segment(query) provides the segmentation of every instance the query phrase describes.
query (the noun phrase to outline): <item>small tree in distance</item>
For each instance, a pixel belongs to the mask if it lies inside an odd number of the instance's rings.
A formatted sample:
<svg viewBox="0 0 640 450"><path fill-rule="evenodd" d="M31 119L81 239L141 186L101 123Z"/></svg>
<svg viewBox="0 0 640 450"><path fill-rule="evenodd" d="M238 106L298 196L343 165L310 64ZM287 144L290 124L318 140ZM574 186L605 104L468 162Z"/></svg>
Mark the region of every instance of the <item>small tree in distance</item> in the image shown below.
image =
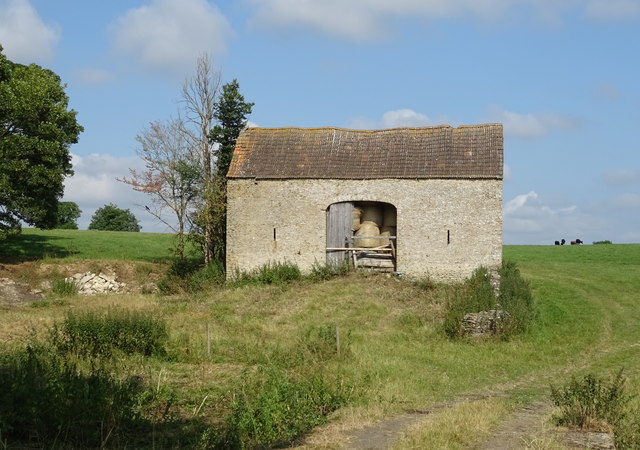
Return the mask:
<svg viewBox="0 0 640 450"><path fill-rule="evenodd" d="M77 203L73 202L60 202L58 205L57 222L55 228L60 229L71 229L76 230L78 229L77 220L80 216L82 212Z"/></svg>
<svg viewBox="0 0 640 450"><path fill-rule="evenodd" d="M108 204L98 209L94 214L88 228L89 230L112 231L120 231L139 232L141 228L136 218L129 209L121 209L113 204Z"/></svg>

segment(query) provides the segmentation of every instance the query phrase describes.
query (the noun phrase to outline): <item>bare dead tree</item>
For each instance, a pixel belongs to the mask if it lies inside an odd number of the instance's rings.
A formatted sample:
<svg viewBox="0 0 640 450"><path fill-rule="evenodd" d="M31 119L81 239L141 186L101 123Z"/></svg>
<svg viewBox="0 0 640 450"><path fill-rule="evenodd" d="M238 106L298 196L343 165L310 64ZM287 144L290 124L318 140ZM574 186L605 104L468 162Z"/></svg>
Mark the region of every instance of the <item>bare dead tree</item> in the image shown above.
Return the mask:
<svg viewBox="0 0 640 450"><path fill-rule="evenodd" d="M141 171L130 169L130 178L117 179L130 185L134 190L151 195L152 207L146 206L147 211L167 226L176 234L177 242L176 252L180 258L184 258L186 234L190 226L190 214L195 208L194 202L198 196L201 183L201 173L198 161L198 155L194 153L184 132L184 125L181 120L175 119L164 123L154 122L136 138L139 145L135 152L145 162L145 170ZM175 218L175 222L167 218L167 213Z"/></svg>
<svg viewBox="0 0 640 450"><path fill-rule="evenodd" d="M208 55L204 54L198 58L194 75L186 79L182 87L182 99L181 103L184 114L184 127L183 131L193 149L197 149L200 164L202 172L202 182L201 191L205 192L211 189L211 185L214 181L215 168L214 153L215 147L210 141L209 136L216 119L215 115L217 98L220 85L220 73L214 70L212 63ZM214 249L213 234L215 230L206 222L203 229L203 250L205 263L209 264L214 259ZM210 196L203 196L201 200L204 201L204 210L216 210L207 203Z"/></svg>

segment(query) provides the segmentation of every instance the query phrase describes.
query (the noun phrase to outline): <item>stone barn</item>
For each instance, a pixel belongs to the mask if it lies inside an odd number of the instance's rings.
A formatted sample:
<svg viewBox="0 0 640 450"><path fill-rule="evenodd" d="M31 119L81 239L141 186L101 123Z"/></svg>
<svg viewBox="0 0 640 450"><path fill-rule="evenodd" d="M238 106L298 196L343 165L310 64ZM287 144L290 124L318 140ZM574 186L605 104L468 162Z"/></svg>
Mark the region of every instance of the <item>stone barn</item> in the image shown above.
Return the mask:
<svg viewBox="0 0 640 450"><path fill-rule="evenodd" d="M373 130L352 130L337 128L247 128L238 138L228 175L227 266L229 275L236 269L247 271L270 262L288 262L297 264L304 273L310 271L314 264L349 262L357 266L396 272L411 277L428 277L436 281L457 281L466 278L479 266L494 268L502 263L502 211L503 131L500 123L455 127L446 126Z"/></svg>

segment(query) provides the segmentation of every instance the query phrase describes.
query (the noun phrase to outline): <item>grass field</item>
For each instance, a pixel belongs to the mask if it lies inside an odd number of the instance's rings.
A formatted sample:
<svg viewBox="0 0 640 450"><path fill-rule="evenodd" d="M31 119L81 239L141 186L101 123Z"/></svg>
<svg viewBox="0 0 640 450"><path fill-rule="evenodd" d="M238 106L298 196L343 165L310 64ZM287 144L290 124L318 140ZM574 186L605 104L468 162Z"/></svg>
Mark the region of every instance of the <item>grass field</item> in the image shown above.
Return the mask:
<svg viewBox="0 0 640 450"><path fill-rule="evenodd" d="M172 234L132 232L99 231L91 230L42 230L27 228L20 234L0 243L0 262L15 262L46 259L65 260L92 259L113 259L158 262L167 260L173 256L174 238Z"/></svg>
<svg viewBox="0 0 640 450"><path fill-rule="evenodd" d="M515 261L532 287L540 314L530 332L507 341L451 341L442 332L443 304L449 291L445 285L431 288L405 280L357 273L324 282L305 281L276 286L221 286L199 294L170 296L142 295L99 296L94 298L69 297L40 306L0 310L0 352L8 352L25 344L25 339L45 339L50 327L69 313L102 312L115 308L147 312L166 321L170 333L166 357L126 356L117 361L117 371L144 379L145 385L171 396L171 404L158 400L155 409L144 412L153 424L153 440L159 446L191 445L228 415L244 380L264 367L280 367L294 378L306 375L310 366L317 373L329 374L351 390L348 402L330 416L330 424L320 428L307 439L310 447L337 448L347 432L407 410L423 409L464 398L487 399L448 408L447 413L412 429L398 448L465 448L478 442L517 406L549 397L549 385L564 382L573 374L611 374L624 367L630 391L640 392L640 306L640 245L602 245L594 246L505 246L504 259ZM169 257L170 236L141 233L119 233L95 232L103 243L95 243L93 232L28 232L18 241L0 246L4 259L16 254L31 258L60 255L66 258L117 258L154 261ZM140 432L136 437L121 437L119 442L133 445L150 436ZM122 248L104 247L109 239L126 241ZM63 250L34 250L39 241ZM341 344L339 355L333 347L338 332ZM128 235L135 235L137 249L133 249Z"/></svg>

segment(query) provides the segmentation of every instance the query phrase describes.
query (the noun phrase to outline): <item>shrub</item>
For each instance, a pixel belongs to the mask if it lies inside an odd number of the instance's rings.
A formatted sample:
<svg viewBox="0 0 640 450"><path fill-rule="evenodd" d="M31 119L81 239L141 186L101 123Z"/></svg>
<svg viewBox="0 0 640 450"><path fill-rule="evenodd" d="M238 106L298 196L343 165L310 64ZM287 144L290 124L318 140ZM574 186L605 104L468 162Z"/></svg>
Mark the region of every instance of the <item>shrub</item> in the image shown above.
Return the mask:
<svg viewBox="0 0 640 450"><path fill-rule="evenodd" d="M493 331L496 336L507 338L514 334L524 332L536 317L536 311L533 297L529 283L522 278L515 264L511 262L504 262L498 272L500 279L500 286L497 295L491 282L491 276L487 269L482 267L476 270L471 277L462 284L451 289L445 305L444 331L450 337L462 337L462 320L466 314L484 311L500 311L502 319Z"/></svg>
<svg viewBox="0 0 640 450"><path fill-rule="evenodd" d="M326 422L328 414L345 404L350 398L351 390L339 380L332 387L320 371L299 379L294 379L275 366L260 369L253 377L246 375L241 387L233 396L231 413L218 428L210 430L203 438L202 447L209 448L242 449L259 448L269 448L290 444L314 427Z"/></svg>
<svg viewBox="0 0 640 450"><path fill-rule="evenodd" d="M102 448L109 439L113 440L124 426L137 418L134 410L141 387L138 378L129 378L121 381L114 378L104 369L94 366L85 374L74 363L42 347L29 347L25 350L0 356L0 434L3 439L9 439L30 448L56 447L55 442L64 443L73 448Z"/></svg>
<svg viewBox="0 0 640 450"><path fill-rule="evenodd" d="M69 313L61 324L55 323L51 330L51 337L53 345L61 352L70 352L85 356L97 357L113 355L114 348L128 354L139 353L145 355L152 355L165 354L164 346L168 338L166 323L162 320L151 317L145 313L114 309L109 311L106 315L100 315L93 313L87 313L80 315Z"/></svg>
<svg viewBox="0 0 640 450"><path fill-rule="evenodd" d="M475 270L471 277L459 286L455 286L446 302L446 309L444 321L444 328L447 335L451 337L461 336L462 330L461 328L462 320L467 313L472 313L494 309L496 304L496 296L493 288L490 282L490 274L486 268L482 267Z"/></svg>
<svg viewBox="0 0 640 450"><path fill-rule="evenodd" d="M594 241L593 243L594 245L605 244L612 244L612 241L608 240L603 240L599 241Z"/></svg>
<svg viewBox="0 0 640 450"><path fill-rule="evenodd" d="M161 293L166 295L182 293L195 293L203 291L213 286L225 283L225 272L222 263L215 261L204 267L201 260L184 258L173 261L168 270L164 278L159 282L158 287Z"/></svg>
<svg viewBox="0 0 640 450"><path fill-rule="evenodd" d="M610 379L589 374L579 380L574 377L564 386L557 388L551 385L551 398L555 406L560 410L552 416L556 425L592 430L613 431L616 448L637 448L640 444L640 425L637 413L629 414L629 404L633 397L625 393L625 381L621 369L614 378Z"/></svg>
<svg viewBox="0 0 640 450"><path fill-rule="evenodd" d="M187 291L194 293L203 291L211 287L224 284L226 278L224 267L220 262L215 261L201 268L192 274L187 281Z"/></svg>
<svg viewBox="0 0 640 450"><path fill-rule="evenodd" d="M532 292L529 283L521 277L520 272L515 263L508 261L504 263L499 271L500 279L500 285L496 308L506 311L509 315L509 320L505 322L504 326L507 327L503 331L505 335L510 335L524 332L531 324L537 315Z"/></svg>

